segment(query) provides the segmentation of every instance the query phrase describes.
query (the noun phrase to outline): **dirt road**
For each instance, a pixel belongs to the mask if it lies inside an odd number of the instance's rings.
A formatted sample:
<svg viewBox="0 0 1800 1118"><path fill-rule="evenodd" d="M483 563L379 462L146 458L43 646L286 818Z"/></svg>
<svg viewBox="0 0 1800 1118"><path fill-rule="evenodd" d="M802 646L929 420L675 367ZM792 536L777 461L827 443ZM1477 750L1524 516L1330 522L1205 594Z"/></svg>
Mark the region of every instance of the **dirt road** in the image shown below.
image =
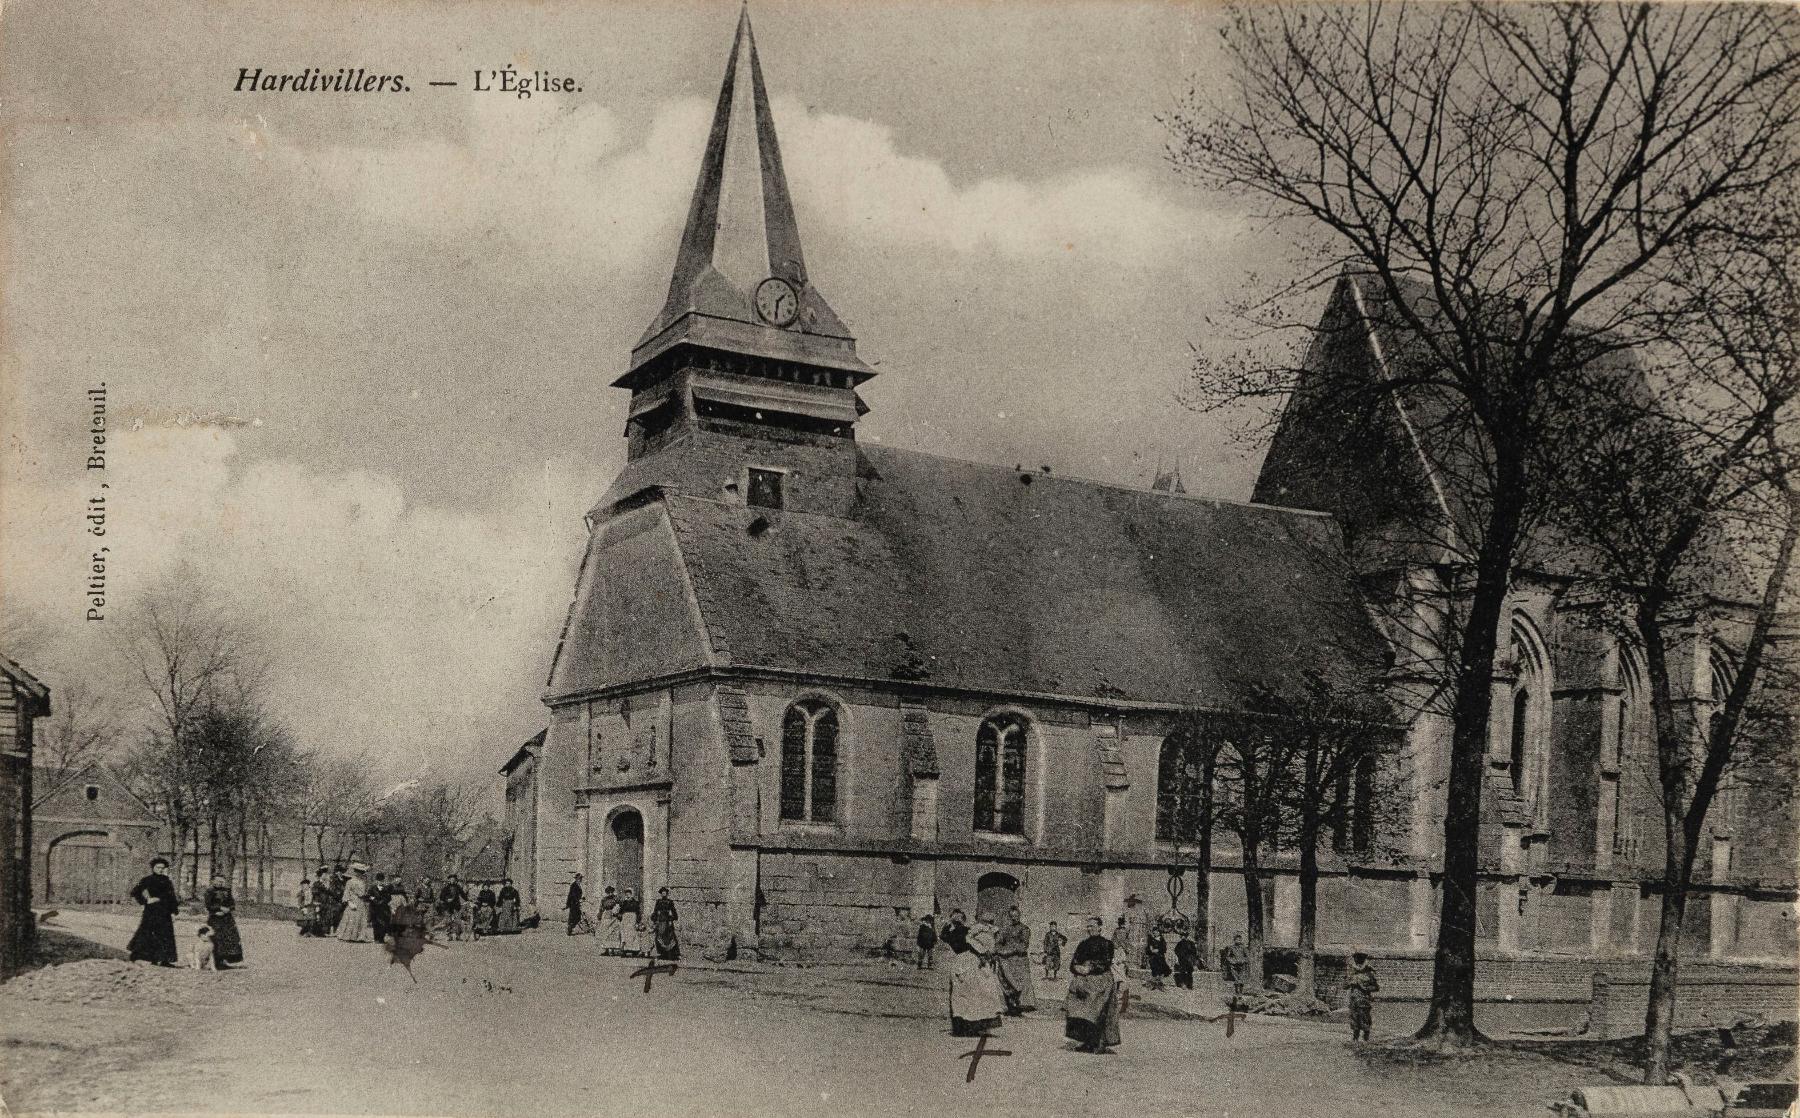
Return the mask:
<svg viewBox="0 0 1800 1118"><path fill-rule="evenodd" d="M23 981L0 987L6 1058L0 1085L14 1114L44 1110L467 1115L660 1114L907 1115L953 1111L986 1115L1091 1115L1121 1111L1231 1116L1532 1115L1580 1079L1545 1083L1542 1064L1508 1073L1491 1066L1371 1072L1335 1027L1261 1019L1239 1023L1229 1038L1221 1025L1131 1016L1118 1055L1092 1058L1065 1050L1056 1003L999 1031L971 1084L966 1080L971 1042L948 1036L941 973L922 980L909 968L879 964L804 969L686 964L675 975L655 975L648 993L633 961L600 958L591 937L566 937L557 929L430 950L415 964L416 983L376 945L299 939L289 925L245 921L249 969L225 973L161 972L154 983L118 994L74 984L65 997L54 982L32 997ZM128 939L131 923L122 916L64 913L69 930L115 945Z"/></svg>

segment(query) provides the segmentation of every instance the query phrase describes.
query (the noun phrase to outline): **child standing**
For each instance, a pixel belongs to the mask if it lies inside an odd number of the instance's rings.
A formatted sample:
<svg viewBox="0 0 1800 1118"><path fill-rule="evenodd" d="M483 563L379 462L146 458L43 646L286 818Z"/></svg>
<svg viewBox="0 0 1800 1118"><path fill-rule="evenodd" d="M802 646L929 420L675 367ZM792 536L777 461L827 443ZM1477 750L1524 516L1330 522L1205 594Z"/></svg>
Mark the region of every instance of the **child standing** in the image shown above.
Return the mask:
<svg viewBox="0 0 1800 1118"><path fill-rule="evenodd" d="M1351 1014L1352 1040L1370 1040L1372 1023L1372 996L1380 988L1374 972L1364 952L1358 951L1352 953L1352 965L1345 981L1347 999Z"/></svg>
<svg viewBox="0 0 1800 1118"><path fill-rule="evenodd" d="M927 914L921 918L916 935L916 963L918 969L935 969L935 946L938 938L933 915Z"/></svg>
<svg viewBox="0 0 1800 1118"><path fill-rule="evenodd" d="M1068 938L1060 932L1056 922L1050 921L1042 941L1044 973L1046 980L1058 978L1061 967L1062 950Z"/></svg>
<svg viewBox="0 0 1800 1118"><path fill-rule="evenodd" d="M1170 975L1170 969L1166 954L1167 942L1162 926L1158 925L1150 931L1147 941L1147 960L1150 976L1149 987L1161 990L1165 979Z"/></svg>

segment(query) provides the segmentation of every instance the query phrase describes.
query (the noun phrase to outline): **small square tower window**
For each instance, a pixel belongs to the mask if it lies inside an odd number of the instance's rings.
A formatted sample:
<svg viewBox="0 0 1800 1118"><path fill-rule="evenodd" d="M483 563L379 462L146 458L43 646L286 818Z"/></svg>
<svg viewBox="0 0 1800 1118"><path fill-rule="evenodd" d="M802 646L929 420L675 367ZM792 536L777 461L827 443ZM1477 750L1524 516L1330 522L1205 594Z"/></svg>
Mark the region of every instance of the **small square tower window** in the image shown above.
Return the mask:
<svg viewBox="0 0 1800 1118"><path fill-rule="evenodd" d="M88 801L97 801L99 792L99 786L91 783L85 786L85 796Z"/></svg>
<svg viewBox="0 0 1800 1118"><path fill-rule="evenodd" d="M783 472L775 470L750 468L748 472L747 505L778 510L783 508Z"/></svg>

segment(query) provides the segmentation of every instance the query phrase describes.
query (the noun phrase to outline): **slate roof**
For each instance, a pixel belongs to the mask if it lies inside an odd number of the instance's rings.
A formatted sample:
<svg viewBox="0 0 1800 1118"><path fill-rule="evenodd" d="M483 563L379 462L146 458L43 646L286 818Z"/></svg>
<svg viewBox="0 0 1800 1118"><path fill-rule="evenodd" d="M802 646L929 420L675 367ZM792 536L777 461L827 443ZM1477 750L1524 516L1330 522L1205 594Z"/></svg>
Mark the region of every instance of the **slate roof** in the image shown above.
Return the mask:
<svg viewBox="0 0 1800 1118"><path fill-rule="evenodd" d="M538 731L535 735L522 744L498 770L500 775L508 775L515 769L537 753L541 748L547 735L547 729Z"/></svg>
<svg viewBox="0 0 1800 1118"><path fill-rule="evenodd" d="M1003 693L1030 693L1220 708L1234 708L1250 681L1280 690L1309 671L1340 678L1379 672L1384 648L1357 599L1330 519L1322 515L1124 488L880 447L864 447L862 500L852 517L772 512L669 491L662 492L679 558L704 624L705 640L672 640L662 627L658 647L686 647L686 666L758 666L838 678L899 679ZM587 615L622 593L581 588L551 682L551 697L635 682L603 619ZM616 561L607 577L634 599L633 626L678 626L690 605L665 589L662 621L647 618L641 572L619 570Z"/></svg>
<svg viewBox="0 0 1800 1118"><path fill-rule="evenodd" d="M9 657L0 654L0 673L10 678L22 693L31 700L33 715L44 716L50 714L50 693L48 688L21 665Z"/></svg>
<svg viewBox="0 0 1800 1118"><path fill-rule="evenodd" d="M1331 376L1304 376L1289 400L1255 488L1254 500L1332 511L1345 526L1351 550L1367 566L1426 564L1466 557L1466 545L1483 531L1491 460L1460 395L1427 383L1410 383L1399 391L1381 387L1395 380L1429 380L1434 360L1376 275L1347 273L1339 278L1316 333L1308 368L1331 364ZM1610 387L1622 398L1649 400L1652 374L1634 351L1595 334L1581 374ZM1550 523L1537 521L1521 548L1519 567L1547 574L1572 574L1593 565L1583 559L1586 545ZM1739 558L1722 547L1702 567L1706 588L1715 595L1739 602L1755 598ZM1436 299L1423 281L1400 278L1400 298L1427 330L1448 332ZM1362 395L1347 387L1360 382L1363 369L1373 391Z"/></svg>

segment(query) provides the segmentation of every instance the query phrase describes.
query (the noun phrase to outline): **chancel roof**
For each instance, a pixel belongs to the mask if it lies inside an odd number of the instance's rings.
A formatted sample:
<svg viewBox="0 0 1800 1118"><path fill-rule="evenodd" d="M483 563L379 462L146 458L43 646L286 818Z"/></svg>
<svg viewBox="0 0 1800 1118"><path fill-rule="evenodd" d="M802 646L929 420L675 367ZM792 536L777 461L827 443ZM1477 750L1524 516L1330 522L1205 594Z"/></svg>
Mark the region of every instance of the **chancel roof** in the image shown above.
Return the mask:
<svg viewBox="0 0 1800 1118"><path fill-rule="evenodd" d="M859 503L851 517L777 512L667 489L628 517L652 517L617 537L596 531L548 687L551 701L696 667L755 667L843 679L899 680L1000 693L1047 695L1230 709L1258 686L1288 691L1311 673L1353 684L1379 673L1383 646L1357 599L1330 518L1316 514L1137 490L879 447L863 447Z"/></svg>

